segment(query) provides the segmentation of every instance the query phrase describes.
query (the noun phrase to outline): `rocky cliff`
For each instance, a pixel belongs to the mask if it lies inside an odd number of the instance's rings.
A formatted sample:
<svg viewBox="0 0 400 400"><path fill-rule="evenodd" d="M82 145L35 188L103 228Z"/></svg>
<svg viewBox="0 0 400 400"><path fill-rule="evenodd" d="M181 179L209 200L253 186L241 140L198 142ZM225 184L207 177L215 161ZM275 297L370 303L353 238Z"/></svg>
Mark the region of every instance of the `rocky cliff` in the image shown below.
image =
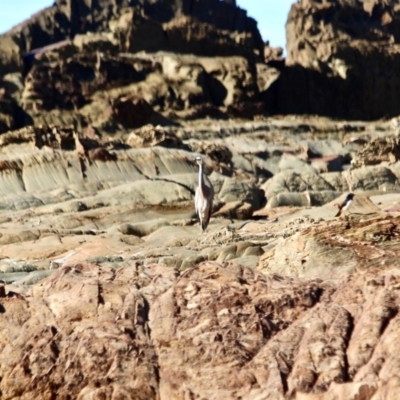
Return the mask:
<svg viewBox="0 0 400 400"><path fill-rule="evenodd" d="M110 21L118 17L129 9L155 25L161 24L158 29L160 35L163 31L162 24L170 22L176 18L187 17L193 23L208 24L217 30L248 34L252 41L253 48L261 53L263 44L255 21L247 16L246 11L229 1L211 0L204 1L188 0L176 0L172 1L162 0L106 0L99 2L95 2L79 0L57 0L54 5L36 14L29 20L12 29L9 34L18 45L23 53L58 42L68 38L72 39L75 35L90 32L103 32L108 30ZM161 40L161 36L152 39L149 31L144 35L135 38L139 43L150 39L159 42L157 50L164 50L165 43ZM202 52L213 51L205 47ZM168 42L168 31L164 33ZM144 49L149 51L144 43ZM238 45L236 51L240 51Z"/></svg>
<svg viewBox="0 0 400 400"><path fill-rule="evenodd" d="M400 66L400 26L399 22L400 3L396 1L365 0L361 1L300 0L292 5L286 25L287 43L287 67L282 70L280 78L269 94L275 98L275 111L283 113L303 113L324 115L343 118L360 119L374 119L393 116L400 114L400 104L398 97L400 86L397 72Z"/></svg>
<svg viewBox="0 0 400 400"><path fill-rule="evenodd" d="M220 108L256 100L258 91L255 60L263 58L264 46L255 21L247 16L245 11L230 2L211 0L206 2L190 1L163 2L141 1L131 2L110 0L99 3L72 0L57 2L0 37L3 56L0 61L0 132L34 123L59 124L72 123L77 126L86 127L96 121L107 120L108 128L98 126L99 131L108 133L120 130L119 121L114 119L114 106L127 96L134 101L143 99L158 112L189 110L190 115L195 107L203 107L203 115L219 113Z"/></svg>
<svg viewBox="0 0 400 400"><path fill-rule="evenodd" d="M173 119L207 116L252 118L256 115L275 114L316 114L339 118L371 120L400 114L400 107L396 97L400 89L397 78L400 31L397 20L399 6L397 2L366 1L362 2L302 0L293 4L287 20L287 59L283 60L281 49L273 49L262 41L255 21L232 2L213 0L205 1L139 1L131 2L110 0L100 3L73 0L57 2L0 37L3 56L0 61L0 131L40 122L61 124L70 123L85 127L92 124L90 114L100 121L111 116L105 111L127 93L136 101L141 98L158 112ZM99 131L109 133L123 130L112 117L109 125L97 127Z"/></svg>

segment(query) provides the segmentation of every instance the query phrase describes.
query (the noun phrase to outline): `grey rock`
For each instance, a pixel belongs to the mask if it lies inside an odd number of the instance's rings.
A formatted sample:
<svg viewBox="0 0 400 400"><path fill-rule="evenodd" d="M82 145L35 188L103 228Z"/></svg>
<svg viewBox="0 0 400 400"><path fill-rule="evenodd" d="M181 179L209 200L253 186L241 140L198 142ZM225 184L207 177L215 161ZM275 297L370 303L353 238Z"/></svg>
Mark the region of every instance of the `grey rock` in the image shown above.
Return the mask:
<svg viewBox="0 0 400 400"><path fill-rule="evenodd" d="M182 259L179 258L175 256L170 256L172 257L161 257L158 262L160 264L162 264L173 267L174 268L181 269L182 263Z"/></svg>
<svg viewBox="0 0 400 400"><path fill-rule="evenodd" d="M15 280L14 283L16 285L26 285L28 286L33 285L46 278L55 272L51 270L43 270L41 271L35 271L30 273L25 276Z"/></svg>
<svg viewBox="0 0 400 400"><path fill-rule="evenodd" d="M303 173L299 173L291 170L287 170L277 174L269 181L265 189L266 198L269 199L283 192L296 192L334 190L334 189L329 183L316 173L311 173L307 172Z"/></svg>
<svg viewBox="0 0 400 400"><path fill-rule="evenodd" d="M263 191L258 188L253 184L245 182L240 182L239 180L231 178L226 178L221 190L218 194L219 199L226 203L235 201L240 200L247 203L251 204L254 209L261 208L265 202L265 195Z"/></svg>
<svg viewBox="0 0 400 400"><path fill-rule="evenodd" d="M257 265L259 260L259 256L253 255L248 255L250 256L245 256L237 258L231 259L230 262L231 263L235 265L251 268L255 268Z"/></svg>
<svg viewBox="0 0 400 400"><path fill-rule="evenodd" d="M107 263L120 263L124 261L123 257L119 256L96 256L92 257L87 258L87 262L98 264Z"/></svg>
<svg viewBox="0 0 400 400"><path fill-rule="evenodd" d="M332 172L328 172L326 173L321 173L321 176L333 189L334 190L338 192L342 192L349 191L349 185L347 180L346 179L347 175L346 174L348 173Z"/></svg>
<svg viewBox="0 0 400 400"><path fill-rule="evenodd" d="M344 156L348 156L348 150L344 147L342 143L336 140L331 140L313 140L301 141L300 144L303 148L308 157L321 157L339 155Z"/></svg>
<svg viewBox="0 0 400 400"><path fill-rule="evenodd" d="M280 171L291 170L295 170L296 172L300 171L302 172L315 173L315 169L310 165L307 162L307 161L296 156L289 154L283 154L280 160L278 165Z"/></svg>
<svg viewBox="0 0 400 400"><path fill-rule="evenodd" d="M308 194L310 198L311 204L311 206L322 206L332 201L337 198L341 195L341 192L333 191L321 191L317 192L309 192Z"/></svg>
<svg viewBox="0 0 400 400"><path fill-rule="evenodd" d="M0 280L1 280L8 284L8 283L12 283L18 281L18 280L26 277L26 276L30 274L27 272L12 272L8 273L0 273Z"/></svg>
<svg viewBox="0 0 400 400"><path fill-rule="evenodd" d="M310 206L310 200L306 193L300 193L284 192L277 195L269 199L267 204L267 208L273 208L286 206L295 207L306 207Z"/></svg>
<svg viewBox="0 0 400 400"><path fill-rule="evenodd" d="M350 177L352 184L352 190L377 190L391 192L395 192L400 190L400 185L396 175L392 172L389 168L381 166L369 166L361 168L351 171Z"/></svg>
<svg viewBox="0 0 400 400"><path fill-rule="evenodd" d="M243 257L252 256L256 256L258 257L265 253L261 246L249 246L251 247L247 247L243 254Z"/></svg>

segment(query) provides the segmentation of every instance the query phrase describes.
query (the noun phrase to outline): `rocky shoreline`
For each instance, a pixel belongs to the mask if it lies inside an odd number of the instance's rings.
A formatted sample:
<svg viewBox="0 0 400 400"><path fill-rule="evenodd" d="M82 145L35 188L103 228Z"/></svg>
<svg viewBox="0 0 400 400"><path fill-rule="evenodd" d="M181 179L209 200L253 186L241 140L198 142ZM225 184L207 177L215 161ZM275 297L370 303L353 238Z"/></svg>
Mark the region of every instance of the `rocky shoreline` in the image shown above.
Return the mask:
<svg viewBox="0 0 400 400"><path fill-rule="evenodd" d="M400 232L400 144L397 93L397 5L379 1L359 2L303 0L293 4L287 22L288 58L262 41L256 22L232 1L150 0L106 0L100 3L74 0L60 0L0 37L0 249L0 399L153 399L157 400L206 399L347 399L395 399L399 390L398 355ZM198 176L196 155L204 157L206 178L215 191L214 206L208 230L202 234L193 205ZM346 209L340 206L351 192L354 196Z"/></svg>
<svg viewBox="0 0 400 400"><path fill-rule="evenodd" d="M30 127L2 135L2 187L7 189L0 197L0 278L3 282L0 353L2 398L33 397L38 393L47 398L56 395L78 398L179 398L198 396L211 399L268 396L276 398L315 398L319 392L342 398L355 398L361 393L392 393L381 377L369 377L379 355L392 364L397 356L378 344L392 339L397 319L396 287L398 262L398 186L396 152L397 137L390 124L334 121L299 117L248 122L232 121L194 121L175 128L147 127L134 130L135 144L160 140L160 145L130 148L131 133L124 146L99 139L88 141L72 129ZM208 230L202 234L194 213L193 194L197 181L197 167L193 159L198 154L205 156L208 179L215 189L215 208ZM350 208L338 217L336 207L351 189L356 195ZM368 345L378 349L373 357L363 348ZM395 376L394 370L388 370L385 380Z"/></svg>

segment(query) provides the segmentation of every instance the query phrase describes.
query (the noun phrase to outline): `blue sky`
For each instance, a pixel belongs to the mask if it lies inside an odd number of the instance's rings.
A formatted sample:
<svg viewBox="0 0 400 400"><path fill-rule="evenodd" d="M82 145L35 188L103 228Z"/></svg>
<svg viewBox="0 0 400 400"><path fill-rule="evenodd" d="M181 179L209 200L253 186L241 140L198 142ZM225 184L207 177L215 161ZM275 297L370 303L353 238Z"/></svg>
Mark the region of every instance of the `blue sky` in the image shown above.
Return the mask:
<svg viewBox="0 0 400 400"><path fill-rule="evenodd" d="M290 6L294 1L292 0L237 0L237 4L248 11L248 15L254 18L258 21L259 28L264 40L269 40L271 45L285 47L285 24ZM28 18L33 14L40 10L53 4L54 0L16 0L10 1L2 0L2 4L0 8L0 33L2 33L19 23Z"/></svg>

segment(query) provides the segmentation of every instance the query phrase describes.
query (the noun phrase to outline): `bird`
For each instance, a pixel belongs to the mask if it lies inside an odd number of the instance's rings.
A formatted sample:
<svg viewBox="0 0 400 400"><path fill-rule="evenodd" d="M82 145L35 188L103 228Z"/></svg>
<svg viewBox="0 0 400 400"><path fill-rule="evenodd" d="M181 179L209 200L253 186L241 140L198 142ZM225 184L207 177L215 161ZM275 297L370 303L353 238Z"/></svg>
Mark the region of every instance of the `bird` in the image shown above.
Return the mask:
<svg viewBox="0 0 400 400"><path fill-rule="evenodd" d="M207 186L204 180L204 162L202 157L196 157L195 160L199 166L199 183L195 193L195 207L196 213L199 219L201 228L204 233L209 223L211 215L213 203L213 190L211 187Z"/></svg>
<svg viewBox="0 0 400 400"><path fill-rule="evenodd" d="M353 193L349 193L344 200L339 206L338 204L338 211L336 215L334 216L336 217L340 216L342 211L345 211L349 207L353 200L354 196L354 194Z"/></svg>

